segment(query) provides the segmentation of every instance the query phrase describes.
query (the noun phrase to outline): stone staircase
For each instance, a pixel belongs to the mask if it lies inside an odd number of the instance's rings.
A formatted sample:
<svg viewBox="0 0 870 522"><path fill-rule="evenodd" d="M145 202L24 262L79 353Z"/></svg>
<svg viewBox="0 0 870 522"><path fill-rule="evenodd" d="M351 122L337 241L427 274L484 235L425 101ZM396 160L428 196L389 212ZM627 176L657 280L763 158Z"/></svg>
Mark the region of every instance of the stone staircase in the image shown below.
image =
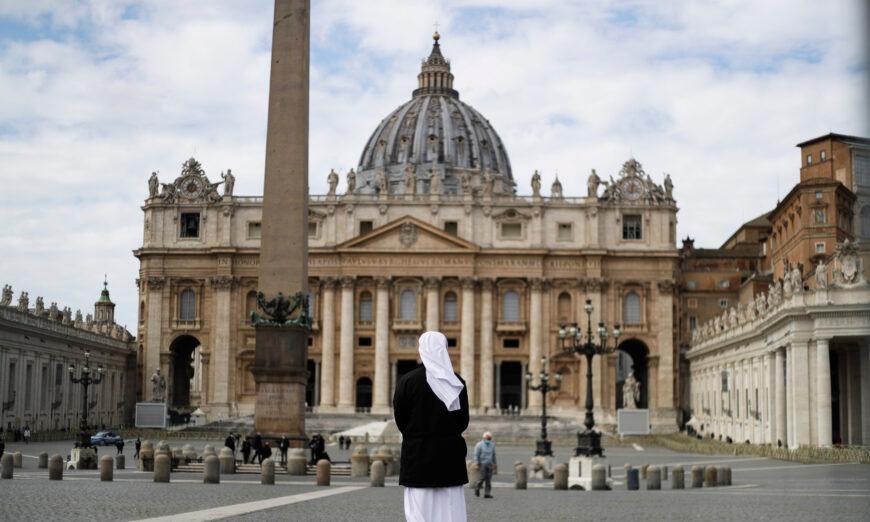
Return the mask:
<svg viewBox="0 0 870 522"><path fill-rule="evenodd" d="M195 473L203 474L203 462L191 462L184 464L179 464L172 472ZM331 469L331 476L337 476L350 477L350 462L333 462ZM249 463L243 464L236 462L236 474L248 474L259 475L261 471L259 464L251 464ZM306 465L306 475L316 475L316 465ZM286 467L276 463L276 474L286 474Z"/></svg>

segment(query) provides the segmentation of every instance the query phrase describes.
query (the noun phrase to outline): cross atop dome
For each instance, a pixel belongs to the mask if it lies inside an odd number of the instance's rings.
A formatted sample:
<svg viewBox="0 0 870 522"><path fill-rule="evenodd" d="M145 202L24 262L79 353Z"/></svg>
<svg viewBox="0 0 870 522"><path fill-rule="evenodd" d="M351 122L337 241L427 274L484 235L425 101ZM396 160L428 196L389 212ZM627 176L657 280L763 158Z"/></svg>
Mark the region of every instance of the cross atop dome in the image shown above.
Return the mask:
<svg viewBox="0 0 870 522"><path fill-rule="evenodd" d="M439 41L441 37L437 29L433 35L433 45L431 53L422 63L421 71L418 75L418 87L413 93L414 96L430 94L439 94L449 96L458 99L458 92L453 89L453 76L450 70L450 62L441 53Z"/></svg>

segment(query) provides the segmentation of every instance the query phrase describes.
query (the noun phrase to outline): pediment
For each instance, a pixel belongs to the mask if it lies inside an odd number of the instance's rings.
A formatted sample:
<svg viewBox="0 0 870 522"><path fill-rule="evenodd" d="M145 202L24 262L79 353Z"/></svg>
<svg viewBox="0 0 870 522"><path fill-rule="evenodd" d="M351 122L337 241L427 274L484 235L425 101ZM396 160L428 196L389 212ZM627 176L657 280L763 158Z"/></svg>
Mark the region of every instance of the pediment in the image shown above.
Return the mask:
<svg viewBox="0 0 870 522"><path fill-rule="evenodd" d="M430 224L409 216L405 216L379 227L364 235L356 237L336 246L337 250L344 251L381 251L414 253L419 252L443 252L448 251L472 253L478 250L477 245L447 233L440 229Z"/></svg>

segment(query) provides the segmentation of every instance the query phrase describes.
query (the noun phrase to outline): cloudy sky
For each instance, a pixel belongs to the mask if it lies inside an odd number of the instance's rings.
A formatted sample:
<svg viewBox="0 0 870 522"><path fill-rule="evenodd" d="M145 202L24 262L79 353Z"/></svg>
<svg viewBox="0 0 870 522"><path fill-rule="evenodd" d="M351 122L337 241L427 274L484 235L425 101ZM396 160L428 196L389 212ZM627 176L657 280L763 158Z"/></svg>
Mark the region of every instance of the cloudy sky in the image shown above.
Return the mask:
<svg viewBox="0 0 870 522"><path fill-rule="evenodd" d="M383 116L410 97L422 57L428 55L434 24L438 23L444 54L451 60L460 96L488 117L505 141L522 194L530 192L528 180L534 168L542 171L546 187L557 173L569 194L582 194L589 169L614 176L625 159L634 155L657 181L670 172L680 208L678 234L696 238L696 245L716 247L741 223L774 206L798 179L799 156L795 143L830 131L868 136L866 71L862 0L607 1L523 0L388 1L314 0L312 22L310 187L313 193L324 193L327 171L354 168L365 141ZM228 167L237 175L236 194L262 193L272 0L27 0L0 0L0 249L0 282L73 308L90 309L107 272L120 323L135 324L137 262L130 252L142 243L142 205L149 173L156 169L164 182L176 176L184 159L195 155L212 178Z"/></svg>

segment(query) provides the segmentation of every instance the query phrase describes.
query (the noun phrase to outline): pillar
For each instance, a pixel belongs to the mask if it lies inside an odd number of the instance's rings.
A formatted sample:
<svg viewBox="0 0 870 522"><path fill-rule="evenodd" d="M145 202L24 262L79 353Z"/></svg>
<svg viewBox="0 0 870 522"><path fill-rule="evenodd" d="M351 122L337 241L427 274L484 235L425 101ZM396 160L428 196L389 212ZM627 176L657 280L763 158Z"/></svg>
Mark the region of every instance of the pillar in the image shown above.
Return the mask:
<svg viewBox="0 0 870 522"><path fill-rule="evenodd" d="M231 399L229 393L230 362L231 358L230 349L232 314L231 291L234 285L234 278L230 276L218 276L211 279L214 295L214 336L212 344L213 377L212 394L210 405L210 416L214 418L226 418L230 417L229 406ZM206 391L204 386L201 392L205 397Z"/></svg>
<svg viewBox="0 0 870 522"><path fill-rule="evenodd" d="M162 347L162 340L163 320L162 316L163 306L163 290L166 282L164 277L146 277L147 307L145 350L145 364L144 377L147 381L160 366L160 354ZM143 397L147 400L153 400L151 382L142 383L146 392ZM169 374L163 373L168 383ZM74 402L71 410L75 411Z"/></svg>
<svg viewBox="0 0 870 522"><path fill-rule="evenodd" d="M440 302L439 295L439 278L435 277L427 277L425 280L426 296L426 318L425 329L428 331L439 331L440 326L439 321Z"/></svg>
<svg viewBox="0 0 870 522"><path fill-rule="evenodd" d="M668 412L674 411L674 388L675 384L674 373L674 358L673 309L673 301L674 285L671 280L663 280L658 282L658 288L659 292L656 307L657 312L654 320L657 325L658 336L657 341L659 357L658 366L658 377L656 382L658 394L657 407Z"/></svg>
<svg viewBox="0 0 870 522"><path fill-rule="evenodd" d="M866 340L858 347L860 360L861 384L861 405L862 435L863 445L870 446L870 340Z"/></svg>
<svg viewBox="0 0 870 522"><path fill-rule="evenodd" d="M491 279L483 279L481 283L481 317L480 336L481 358L481 407L486 411L494 407L494 397L493 374L494 370L493 357L493 305L492 290L493 284Z"/></svg>
<svg viewBox="0 0 870 522"><path fill-rule="evenodd" d="M390 386L389 341L389 278L379 277L375 279L377 284L376 297L376 330L375 337L374 386L372 413L379 414L388 414L390 410L389 390Z"/></svg>
<svg viewBox="0 0 870 522"><path fill-rule="evenodd" d="M466 383L470 408L477 407L476 392L475 368L474 329L475 325L474 318L474 294L475 282L473 278L463 278L462 283L460 359L461 374Z"/></svg>
<svg viewBox="0 0 870 522"><path fill-rule="evenodd" d="M774 445L780 440L783 445L787 445L787 395L785 389L785 359L784 348L777 348L775 352L774 373L775 371L774 380L775 410L775 440L771 441Z"/></svg>
<svg viewBox="0 0 870 522"><path fill-rule="evenodd" d="M809 341L801 340L792 344L794 380L793 392L795 417L794 421L796 438L795 443L799 446L811 445L810 434L810 413L809 393L810 389L809 374Z"/></svg>
<svg viewBox="0 0 870 522"><path fill-rule="evenodd" d="M816 345L816 414L818 441L818 446L832 446L832 408L831 385L829 350L829 339L817 339Z"/></svg>
<svg viewBox="0 0 870 522"><path fill-rule="evenodd" d="M776 405L775 392L776 366L774 354L768 350L765 355L765 370L764 377L766 393L766 403L764 417L766 423L765 442L776 445L776 428L775 403Z"/></svg>
<svg viewBox="0 0 870 522"><path fill-rule="evenodd" d="M530 301L529 334L530 345L529 356L529 370L532 374L536 383L541 369L541 358L543 354L543 324L542 301L543 281L540 279L532 279L530 282ZM536 410L541 407L541 394L537 392L532 392L528 398L528 408Z"/></svg>
<svg viewBox="0 0 870 522"><path fill-rule="evenodd" d="M354 366L353 362L354 354L354 325L355 321L354 312L354 278L349 276L341 277L341 303L340 326L339 367L339 388L338 411L345 413L354 413L353 393L354 389Z"/></svg>
<svg viewBox="0 0 870 522"><path fill-rule="evenodd" d="M321 303L321 326L322 330L321 347L320 398L320 411L328 411L334 408L335 404L334 391L335 365L335 290L336 280L332 278L324 278L321 284L323 291Z"/></svg>

